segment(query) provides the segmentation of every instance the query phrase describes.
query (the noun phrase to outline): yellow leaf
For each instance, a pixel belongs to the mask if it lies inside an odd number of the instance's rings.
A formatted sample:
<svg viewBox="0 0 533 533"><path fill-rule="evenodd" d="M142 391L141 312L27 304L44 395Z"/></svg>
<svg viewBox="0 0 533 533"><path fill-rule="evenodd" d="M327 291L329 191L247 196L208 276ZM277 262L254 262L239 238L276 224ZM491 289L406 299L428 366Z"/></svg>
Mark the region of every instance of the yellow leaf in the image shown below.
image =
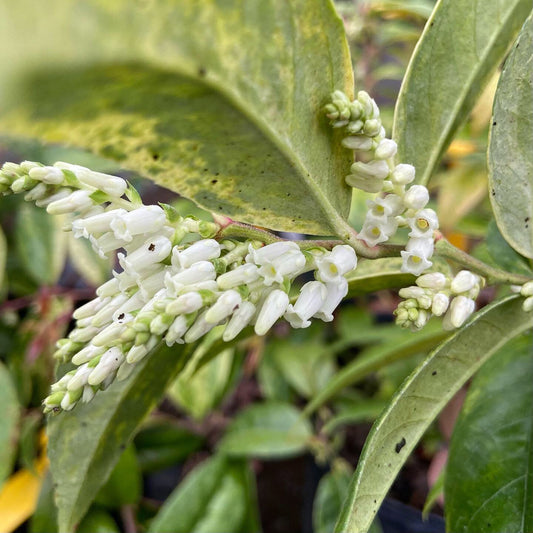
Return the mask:
<svg viewBox="0 0 533 533"><path fill-rule="evenodd" d="M33 513L35 509L44 476L48 467L48 458L43 454L39 459L35 461L35 472L25 469L19 470L8 479L3 486L0 492L0 531L3 533L11 533L29 518Z"/></svg>

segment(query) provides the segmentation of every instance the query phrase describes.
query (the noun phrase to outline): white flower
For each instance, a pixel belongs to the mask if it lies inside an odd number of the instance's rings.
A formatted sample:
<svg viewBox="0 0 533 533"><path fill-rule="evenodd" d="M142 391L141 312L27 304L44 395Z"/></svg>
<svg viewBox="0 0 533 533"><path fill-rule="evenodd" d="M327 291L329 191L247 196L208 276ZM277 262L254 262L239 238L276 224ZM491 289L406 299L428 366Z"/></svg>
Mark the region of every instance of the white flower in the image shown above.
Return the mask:
<svg viewBox="0 0 533 533"><path fill-rule="evenodd" d="M197 340L208 332L218 324L216 323L207 322L205 318L207 311L204 311L196 320L190 328L185 335L184 339L186 343L191 343Z"/></svg>
<svg viewBox="0 0 533 533"><path fill-rule="evenodd" d="M372 139L364 135L357 135L353 136L349 136L345 138L341 141L343 146L349 149L361 151L367 151L371 149L373 144Z"/></svg>
<svg viewBox="0 0 533 533"><path fill-rule="evenodd" d="M411 287L406 287L399 290L399 296L405 299L413 298L416 299L426 296L426 292L423 288L414 286L409 286Z"/></svg>
<svg viewBox="0 0 533 533"><path fill-rule="evenodd" d="M130 364L136 363L145 357L156 345L158 341L157 337L152 335L149 339L147 343L135 346L131 348L126 356L126 362ZM123 375L120 379L124 379L128 376ZM125 365L121 365L120 369L121 368Z"/></svg>
<svg viewBox="0 0 533 533"><path fill-rule="evenodd" d="M124 323L124 319L125 315L138 310L143 307L145 303L145 299L141 291L138 291L130 297L119 307L115 310L112 317L114 321L118 321Z"/></svg>
<svg viewBox="0 0 533 533"><path fill-rule="evenodd" d="M106 346L118 340L127 327L125 324L121 324L114 322L109 325L101 331L92 339L92 343L96 346Z"/></svg>
<svg viewBox="0 0 533 533"><path fill-rule="evenodd" d="M89 361L105 352L105 348L96 346L89 344L83 348L72 357L72 363L76 365L80 365Z"/></svg>
<svg viewBox="0 0 533 533"><path fill-rule="evenodd" d="M449 306L449 300L450 302L449 296L443 293L438 293L434 295L432 304L431 311L435 316L442 316L447 310Z"/></svg>
<svg viewBox="0 0 533 533"><path fill-rule="evenodd" d="M227 342L235 338L250 322L256 311L255 305L247 301L243 301L234 312L224 331L223 340Z"/></svg>
<svg viewBox="0 0 533 533"><path fill-rule="evenodd" d="M372 178L364 177L354 174L350 174L345 177L346 184L351 187L355 188L371 193L377 193L381 191L383 187L383 181Z"/></svg>
<svg viewBox="0 0 533 533"><path fill-rule="evenodd" d="M108 376L116 371L125 359L124 355L120 349L116 347L112 347L104 353L96 366L88 377L88 385L98 385L104 381Z"/></svg>
<svg viewBox="0 0 533 533"><path fill-rule="evenodd" d="M74 319L78 320L91 317L108 303L108 299L104 297L97 297L80 307L75 310L73 314Z"/></svg>
<svg viewBox="0 0 533 533"><path fill-rule="evenodd" d="M306 261L304 254L299 250L293 250L283 254L270 261L264 261L259 270L259 274L263 277L263 284L270 287L273 283L283 283L283 281L286 276L291 278L296 276L304 268Z"/></svg>
<svg viewBox="0 0 533 533"><path fill-rule="evenodd" d="M127 188L127 184L126 181L118 177L98 172L96 172L82 166L69 164L64 162L56 162L54 166L61 169L67 169L74 173L81 182L104 192L115 197L121 197L125 192Z"/></svg>
<svg viewBox="0 0 533 533"><path fill-rule="evenodd" d="M370 212L368 212L362 228L357 237L361 240L364 240L367 245L371 247L383 242L386 242L396 231L398 227L397 221L392 217L388 218L384 221L381 219L377 219L372 216Z"/></svg>
<svg viewBox="0 0 533 533"><path fill-rule="evenodd" d="M46 207L50 204L56 201L63 199L68 198L72 193L71 189L66 188L62 188L51 196L46 196L36 201L35 203L37 207Z"/></svg>
<svg viewBox="0 0 533 533"><path fill-rule="evenodd" d="M87 363L79 366L74 375L70 377L66 386L67 390L71 391L75 391L83 387L87 382L89 376L93 370L93 368L89 367Z"/></svg>
<svg viewBox="0 0 533 533"><path fill-rule="evenodd" d="M57 215L71 213L78 211L82 212L93 206L93 200L90 198L91 192L84 190L78 190L71 193L70 195L60 199L55 200L48 204L46 209L49 214Z"/></svg>
<svg viewBox="0 0 533 533"><path fill-rule="evenodd" d="M165 284L169 292L172 296L176 296L179 291L186 286L216 279L216 274L214 265L208 261L199 261L187 269L182 271L177 274L172 275L168 271L165 277Z"/></svg>
<svg viewBox="0 0 533 533"><path fill-rule="evenodd" d="M369 179L373 179L381 181L385 179L389 174L390 170L386 161L378 160L374 160L367 163L360 161L353 163L350 170L351 174L360 178Z"/></svg>
<svg viewBox="0 0 533 533"><path fill-rule="evenodd" d="M265 335L267 332L273 325L285 312L289 304L289 299L287 294L281 290L273 290L266 298L259 312L255 326L255 333L258 335Z"/></svg>
<svg viewBox="0 0 533 533"><path fill-rule="evenodd" d="M221 248L219 243L213 239L203 239L196 242L183 250L178 250L175 255L180 267L185 269L198 262L218 258L221 252Z"/></svg>
<svg viewBox="0 0 533 533"><path fill-rule="evenodd" d="M74 237L78 238L82 237L87 238L91 235L100 234L109 231L111 222L117 217L128 212L123 209L113 209L115 210L106 211L102 213L81 219L77 219L72 222L72 228L74 233Z"/></svg>
<svg viewBox="0 0 533 533"><path fill-rule="evenodd" d="M29 170L28 174L32 179L36 180L41 181L46 184L54 185L58 185L62 184L65 179L63 172L59 169L54 167L48 166L41 167L35 167Z"/></svg>
<svg viewBox="0 0 533 533"><path fill-rule="evenodd" d="M68 338L75 342L84 343L90 341L96 335L101 331L99 327L88 326L90 327L78 328L74 329L69 333Z"/></svg>
<svg viewBox="0 0 533 533"><path fill-rule="evenodd" d="M425 207L429 200L429 193L426 187L422 185L412 185L409 189L405 194L404 199L404 205L410 209L419 210Z"/></svg>
<svg viewBox="0 0 533 533"><path fill-rule="evenodd" d="M419 287L439 290L445 288L448 283L448 279L443 273L437 272L431 272L433 273L424 274L417 278L416 283Z"/></svg>
<svg viewBox="0 0 533 533"><path fill-rule="evenodd" d="M299 251L299 247L296 243L289 241L282 241L267 245L256 250L251 243L248 248L250 253L246 257L247 262L255 263L257 265L261 265L265 263L269 263L281 256L292 251Z"/></svg>
<svg viewBox="0 0 533 533"><path fill-rule="evenodd" d="M410 237L420 238L431 237L434 231L439 228L439 223L437 215L433 209L423 209L418 211L414 217L408 219L408 223L412 231L409 234Z"/></svg>
<svg viewBox="0 0 533 533"><path fill-rule="evenodd" d="M309 319L319 311L326 299L328 292L325 285L318 281L312 281L307 283L303 286L299 295L294 305L289 305L285 313L284 318L289 321L292 327L297 328L307 328L311 323Z"/></svg>
<svg viewBox="0 0 533 533"><path fill-rule="evenodd" d="M207 311L205 316L205 320L210 323L218 323L230 316L236 308L242 301L241 295L236 290L227 290L217 300Z"/></svg>
<svg viewBox="0 0 533 533"><path fill-rule="evenodd" d="M382 139L379 143L375 151L375 157L380 160L385 160L391 158L395 156L397 152L397 146L396 142L390 139Z"/></svg>
<svg viewBox="0 0 533 533"><path fill-rule="evenodd" d="M119 282L116 278L112 278L96 289L96 294L101 298L111 297L115 295L120 291L119 286Z"/></svg>
<svg viewBox="0 0 533 533"><path fill-rule="evenodd" d="M461 327L467 319L475 310L475 302L471 299L461 295L454 297L453 299L443 321L443 329L448 330Z"/></svg>
<svg viewBox="0 0 533 533"><path fill-rule="evenodd" d="M395 184L401 185L405 185L411 183L415 178L415 167L409 164L398 164L393 171L391 175L391 181Z"/></svg>
<svg viewBox="0 0 533 533"><path fill-rule="evenodd" d="M143 206L128 212L118 213L110 222L110 228L114 233L115 237L129 243L133 240L133 236L148 233L157 233L164 225L166 221L166 216L164 210L158 206L152 205L150 206Z"/></svg>
<svg viewBox="0 0 533 533"><path fill-rule="evenodd" d="M167 238L162 236L158 236L146 240L142 246L126 256L119 254L119 262L126 272L130 273L138 273L150 268L155 264L159 263L168 257L172 248L172 242Z"/></svg>
<svg viewBox="0 0 533 533"><path fill-rule="evenodd" d="M148 300L154 296L164 286L164 282L165 276L169 269L165 267L158 270L154 273L144 278L138 278L137 283L144 300Z"/></svg>
<svg viewBox="0 0 533 533"><path fill-rule="evenodd" d="M129 298L128 295L123 293L119 293L112 297L111 297L107 304L94 314L92 321L92 325L99 327L105 325L112 320L113 315L117 309L130 299Z"/></svg>
<svg viewBox="0 0 533 533"><path fill-rule="evenodd" d="M47 186L43 183L39 183L24 196L24 200L30 202L34 202L38 200L42 199L47 196L48 190Z"/></svg>
<svg viewBox="0 0 533 533"><path fill-rule="evenodd" d="M97 238L92 235L89 235L89 239L91 243L94 250L98 253L101 258L106 259L106 254L121 248L126 244L123 240L116 238L113 232L107 232Z"/></svg>
<svg viewBox="0 0 533 533"><path fill-rule="evenodd" d="M316 263L320 280L324 282L335 282L338 278L351 271L357 266L357 259L354 249L347 245L338 245L333 248L331 252L327 253L316 259Z"/></svg>
<svg viewBox="0 0 533 533"><path fill-rule="evenodd" d="M410 239L407 244L406 250L401 252L403 260L401 271L413 274L418 277L424 270L430 267L433 263L427 259L432 255L434 246L433 239Z"/></svg>
<svg viewBox="0 0 533 533"><path fill-rule="evenodd" d="M451 290L454 294L459 294L467 292L471 290L479 284L479 277L471 272L467 270L462 270L456 275L452 281L450 286Z"/></svg>
<svg viewBox="0 0 533 533"><path fill-rule="evenodd" d="M167 346L170 346L175 343L184 344L183 336L187 331L190 325L188 320L185 315L179 315L173 322L170 326L166 334L165 339Z"/></svg>
<svg viewBox="0 0 533 533"><path fill-rule="evenodd" d="M381 220L386 223L389 217L393 217L400 214L404 208L402 198L395 194L389 194L382 198L378 197L373 201L367 201L367 205L369 209L369 216L374 220Z"/></svg>
<svg viewBox="0 0 533 533"><path fill-rule="evenodd" d="M216 281L221 290L225 290L233 288L243 284L248 284L253 282L260 277L259 270L255 264L249 263L242 265L219 276Z"/></svg>
<svg viewBox="0 0 533 533"><path fill-rule="evenodd" d="M527 297L533 296L533 281L528 281L521 287L519 292L522 296Z"/></svg>
<svg viewBox="0 0 533 533"><path fill-rule="evenodd" d="M533 310L533 297L530 296L525 299L522 305L522 309L526 312L531 312L529 311Z"/></svg>
<svg viewBox="0 0 533 533"><path fill-rule="evenodd" d="M204 304L203 298L199 293L195 292L189 292L178 297L167 305L166 312L174 316L182 314L188 314L196 311L200 309Z"/></svg>
<svg viewBox="0 0 533 533"><path fill-rule="evenodd" d="M333 320L333 312L348 292L348 281L343 277L332 283L327 283L325 284L327 292L326 298L321 307L313 316L320 319L325 322L329 322Z"/></svg>

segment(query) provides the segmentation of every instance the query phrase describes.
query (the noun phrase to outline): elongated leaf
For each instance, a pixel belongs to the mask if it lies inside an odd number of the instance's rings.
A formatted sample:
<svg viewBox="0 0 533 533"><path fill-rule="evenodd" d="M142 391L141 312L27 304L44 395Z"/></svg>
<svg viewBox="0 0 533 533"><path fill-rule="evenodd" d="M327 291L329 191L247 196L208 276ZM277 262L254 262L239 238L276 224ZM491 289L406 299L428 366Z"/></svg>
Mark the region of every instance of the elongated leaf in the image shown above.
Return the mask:
<svg viewBox="0 0 533 533"><path fill-rule="evenodd" d="M20 408L16 390L11 378L11 376L7 368L0 361L0 404L2 407L2 413L0 417L0 487L11 472L17 447L17 433L20 416Z"/></svg>
<svg viewBox="0 0 533 533"><path fill-rule="evenodd" d="M347 215L351 192L344 182L350 163L350 154L334 136L321 110L334 88L353 93L353 77L343 27L329 0L230 0L153 0L140 6L126 0L107 3L96 0L53 0L44 4L27 0L3 4L0 10L0 33L11 44L0 51L1 130L12 135L34 136L46 141L65 142L92 150L146 176L217 213L280 230L330 234L329 211ZM30 28L27 23L30 14L33 21Z"/></svg>
<svg viewBox="0 0 533 533"><path fill-rule="evenodd" d="M269 402L262 404L256 404L249 407L237 416L228 428L226 433L219 443L219 451L230 456L245 457L272 458L292 456L304 451L312 432L309 422L301 417L299 411L291 405L277 402Z"/></svg>
<svg viewBox="0 0 533 533"><path fill-rule="evenodd" d="M304 411L307 416L316 410L344 388L355 383L383 366L406 357L429 350L435 346L447 336L448 332L443 332L440 323L436 322L430 324L421 332L415 333L398 330L396 338L383 345L373 347L341 369L315 397L309 402Z"/></svg>
<svg viewBox="0 0 533 533"><path fill-rule="evenodd" d="M509 271L532 276L531 269L526 259L515 251L507 242L503 237L499 231L495 221L491 221L488 226L487 231L487 237L486 241L488 252L492 261L502 269Z"/></svg>
<svg viewBox="0 0 533 533"><path fill-rule="evenodd" d="M243 463L232 463L222 457L214 456L192 471L170 496L150 526L149 532L154 533L217 533L221 531L240 531L245 519L247 499L246 487L247 466Z"/></svg>
<svg viewBox="0 0 533 533"><path fill-rule="evenodd" d="M60 222L57 217L49 216L45 210L24 203L18 212L15 231L17 251L25 270L37 283L45 285L52 285L56 283L63 269L66 257L66 235L59 226Z"/></svg>
<svg viewBox="0 0 533 533"><path fill-rule="evenodd" d="M439 0L426 26L409 65L396 106L393 135L399 146L399 161L415 165L417 172L417 181L423 184L427 183L439 160L461 123L466 119L492 72L499 64L531 9L531 0Z"/></svg>
<svg viewBox="0 0 533 533"><path fill-rule="evenodd" d="M490 196L498 227L503 235L515 250L529 258L533 258L533 225L531 221L533 214L533 152L530 148L533 144L533 68L531 60L533 52L533 13L524 26L516 43L505 64L496 93L495 98L489 148L489 178Z"/></svg>
<svg viewBox="0 0 533 533"><path fill-rule="evenodd" d="M455 533L499 533L503 531L522 533L533 532L533 379L532 336L531 334L515 339L503 347L481 370L471 385L461 413L454 429L446 472L445 489L447 528Z"/></svg>
<svg viewBox="0 0 533 533"><path fill-rule="evenodd" d="M48 428L51 468L56 488L59 528L61 532L70 532L83 516L99 489L105 482L140 422L146 416L163 393L167 385L184 363L187 351L174 348L159 347L151 354L138 363L131 376L123 382L116 382L106 391L97 395L90 403L77 406L74 411L63 413L51 418Z"/></svg>
<svg viewBox="0 0 533 533"><path fill-rule="evenodd" d="M6 267L7 245L6 238L3 230L0 227L0 288L1 290L4 283L5 271Z"/></svg>
<svg viewBox="0 0 533 533"><path fill-rule="evenodd" d="M383 410L388 405L384 400L362 399L360 401L356 401L351 406L341 409L339 413L332 417L323 427L322 431L327 434L330 434L340 427L349 424L354 425L363 422L370 422L376 419Z"/></svg>
<svg viewBox="0 0 533 533"><path fill-rule="evenodd" d="M42 483L36 507L29 524L29 529L30 533L41 533L45 531L48 533L57 533L57 511L54 503L53 490L53 480L50 472L48 470Z"/></svg>
<svg viewBox="0 0 533 533"><path fill-rule="evenodd" d="M522 298L512 296L496 302L478 312L470 322L435 350L413 373L404 383L392 400L389 406L374 425L367 440L351 484L348 496L336 526L336 532L366 532L381 503L398 472L427 428L450 399L484 362L509 340L533 325L533 315L522 311Z"/></svg>

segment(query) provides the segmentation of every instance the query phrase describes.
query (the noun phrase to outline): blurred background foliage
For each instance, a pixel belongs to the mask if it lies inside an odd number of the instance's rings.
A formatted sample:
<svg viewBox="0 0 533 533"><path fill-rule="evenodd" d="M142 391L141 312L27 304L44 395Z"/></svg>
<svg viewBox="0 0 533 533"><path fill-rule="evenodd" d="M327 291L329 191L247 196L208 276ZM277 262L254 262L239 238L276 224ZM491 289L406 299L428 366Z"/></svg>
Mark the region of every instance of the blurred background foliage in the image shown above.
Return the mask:
<svg viewBox="0 0 533 533"><path fill-rule="evenodd" d="M221 523L229 531L279 533L294 531L322 533L331 532L352 472L371 424L399 385L429 350L444 338L439 326L430 327L415 336L392 325L392 313L398 301L395 292L381 291L370 296L358 296L343 303L333 323L291 332L281 323L269 339L254 338L205 358L209 337L201 343L183 373L170 385L162 402L141 427L79 527L78 532L191 531L218 531ZM0 200L0 272L1 286L0 321L0 395L3 407L0 419L0 531L56 532L52 481L47 469L45 423L40 404L53 380L54 364L51 358L55 342L69 330L72 309L93 296L95 287L107 279L113 265L97 257L89 246L63 231L61 222L14 196ZM486 147L497 74L445 155L440 170L429 185L444 233L453 243L489 262L518 261L493 224L487 194ZM394 105L410 55L434 6L433 0L358 0L337 2L350 43L357 88L367 90L379 103L387 131L391 131ZM391 496L421 510L428 491L428 469L449 438L453 409L428 433L393 488ZM4 142L0 143L1 160L31 159L48 165L60 159L109 173L121 173L115 164L77 150ZM146 203L170 202L182 213L210 218L189 201L129 174ZM349 221L360 228L366 209L366 194L356 190ZM434 518L424 531L444 526ZM429 476L435 481L439 468L433 466ZM438 501L438 483L430 501ZM387 505L380 516L385 528ZM488 242L477 244L488 231Z"/></svg>

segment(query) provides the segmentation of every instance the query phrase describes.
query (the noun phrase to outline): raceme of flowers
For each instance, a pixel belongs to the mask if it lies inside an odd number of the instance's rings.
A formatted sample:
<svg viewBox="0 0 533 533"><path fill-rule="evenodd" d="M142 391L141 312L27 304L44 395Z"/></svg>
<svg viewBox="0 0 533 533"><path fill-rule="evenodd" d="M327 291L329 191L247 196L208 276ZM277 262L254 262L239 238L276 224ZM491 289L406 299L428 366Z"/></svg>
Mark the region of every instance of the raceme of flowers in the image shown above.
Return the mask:
<svg viewBox="0 0 533 533"><path fill-rule="evenodd" d="M433 315L438 316L443 316L443 329L450 330L461 327L475 310L475 300L484 284L484 279L468 270L462 270L451 278L440 272L427 273L418 277L416 281L416 286L407 287L400 290L399 295L405 300L400 303L395 311L396 323L402 327L417 330L421 329Z"/></svg>
<svg viewBox="0 0 533 533"><path fill-rule="evenodd" d="M356 100L352 101L341 91L335 91L332 95L332 102L324 108L334 128L344 128L348 135L342 142L345 147L354 151L355 161L351 168L351 173L345 179L348 185L377 195L373 201L368 201L368 209L362 229L357 237L363 240L369 247L388 241L401 226L410 228L408 244L401 253L403 260L402 271L418 276L432 266L431 258L434 247L434 231L440 226L435 211L426 207L429 200L429 194L427 188L421 185L408 185L415 180L415 168L411 165L393 163L398 148L394 141L386 138L386 133L381 123L379 109L374 100L364 91L359 92Z"/></svg>
<svg viewBox="0 0 533 533"><path fill-rule="evenodd" d="M0 173L0 182L3 193L26 192L25 198L46 208L50 214L74 214L70 227L76 237L89 239L97 252L103 256L117 252L120 271L113 272L113 278L98 288L96 298L75 311L76 326L66 339L59 341L55 357L64 362L71 361L77 368L69 372L53 385L51 394L44 401L45 411L70 410L80 401L89 402L99 389L104 389L117 378L126 378L135 364L142 359L162 340L168 345L194 342L216 326L224 325L223 340L232 341L246 326L253 325L256 334L263 335L283 316L295 329L309 327L312 317L331 322L333 311L349 291L345 275L356 267L357 259L354 250L346 245L336 245L331 251L321 248L302 251L295 242L281 241L265 246L257 241L213 240L216 225L179 215L168 206L143 206L135 190L120 178L91 171L83 167L62 163L47 167L29 161L18 165L6 163ZM289 291L295 278L306 272L314 272L314 279L303 284L294 303L290 304Z"/></svg>

